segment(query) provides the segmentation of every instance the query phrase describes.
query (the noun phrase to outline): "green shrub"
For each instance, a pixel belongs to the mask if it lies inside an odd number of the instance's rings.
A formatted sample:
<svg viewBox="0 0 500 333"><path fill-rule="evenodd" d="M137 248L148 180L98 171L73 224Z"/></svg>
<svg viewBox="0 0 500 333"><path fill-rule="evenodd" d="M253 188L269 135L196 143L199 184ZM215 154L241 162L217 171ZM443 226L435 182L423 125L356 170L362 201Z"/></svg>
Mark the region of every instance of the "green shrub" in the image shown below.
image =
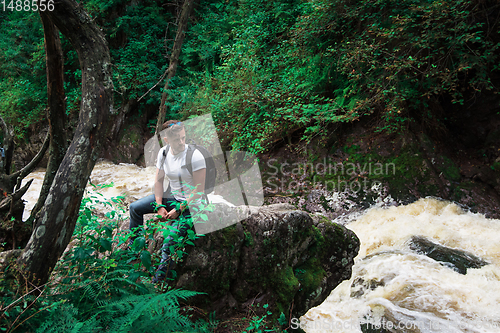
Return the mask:
<svg viewBox="0 0 500 333"><path fill-rule="evenodd" d="M38 297L31 291L23 295L16 295L5 291L0 299L0 314L1 330L11 332L110 332L149 331L151 327L156 327L161 332L208 332L212 324L200 321L194 322L190 318L188 309L180 307L179 302L200 293L163 286L154 286L150 282L154 272L155 263L149 252L144 250L146 244L134 244L131 250L122 248L129 243L130 232L118 232L118 227L124 218L124 210L121 206L120 197L105 200L99 192L99 185L82 200L80 213L72 241L73 247L64 254L58 263L49 282ZM196 238L195 234L190 236L185 241ZM104 213L98 213L97 209L108 211ZM178 247L184 247L181 239Z"/></svg>
<svg viewBox="0 0 500 333"><path fill-rule="evenodd" d="M192 82L183 111L185 116L212 113L219 129L219 134L225 145L254 152L264 151L280 140L327 138L337 122L351 122L367 116L375 116L374 123L378 130L393 133L405 132L411 122L418 121L428 128L435 129L445 126L437 104L444 100L460 104L480 91L494 90L493 78L499 72L498 59L500 42L498 21L490 19L500 13L500 5L494 1L480 2L476 0L445 1L417 0L391 1L387 0L283 1L266 2L260 0L234 1L224 5L211 3L204 8L202 17L191 30L191 39L187 41L190 65L197 56L206 65L191 74ZM216 29L217 22L223 23Z"/></svg>

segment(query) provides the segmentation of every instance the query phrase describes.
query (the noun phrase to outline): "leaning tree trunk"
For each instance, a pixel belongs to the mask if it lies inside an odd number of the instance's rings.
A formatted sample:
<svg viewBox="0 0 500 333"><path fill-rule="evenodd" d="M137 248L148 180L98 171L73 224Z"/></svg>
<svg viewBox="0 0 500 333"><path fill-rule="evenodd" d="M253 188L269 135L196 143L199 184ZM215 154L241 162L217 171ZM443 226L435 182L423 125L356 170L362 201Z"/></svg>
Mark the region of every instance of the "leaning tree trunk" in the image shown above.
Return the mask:
<svg viewBox="0 0 500 333"><path fill-rule="evenodd" d="M162 129L162 126L165 120L166 110L167 90L168 92L170 80L175 76L183 43L187 26L188 20L193 4L193 0L184 0L184 2L180 16L178 24L178 29L176 35L168 69L167 68L168 73L162 96L156 128L156 134L160 143L162 143L160 139L159 134Z"/></svg>
<svg viewBox="0 0 500 333"><path fill-rule="evenodd" d="M110 57L107 43L100 29L83 9L74 0L54 0L54 10L46 13L49 18L69 40L78 53L82 75L82 98L78 124L71 144L59 167L43 207L35 217L33 233L27 245L24 249L18 261L20 269L27 281L36 286L41 286L47 281L53 268L69 242L75 227L82 196L92 170L98 157L101 146L101 142L105 134L112 105L112 87Z"/></svg>
<svg viewBox="0 0 500 333"><path fill-rule="evenodd" d="M31 211L30 222L33 220L37 212L42 208L56 173L60 164L63 159L68 147L66 133L66 116L63 67L64 63L62 49L58 30L50 19L46 11L41 11L40 16L43 24L46 55L47 90L48 100L47 118L49 123L50 146L49 147L49 159L43 183L38 200L36 204Z"/></svg>

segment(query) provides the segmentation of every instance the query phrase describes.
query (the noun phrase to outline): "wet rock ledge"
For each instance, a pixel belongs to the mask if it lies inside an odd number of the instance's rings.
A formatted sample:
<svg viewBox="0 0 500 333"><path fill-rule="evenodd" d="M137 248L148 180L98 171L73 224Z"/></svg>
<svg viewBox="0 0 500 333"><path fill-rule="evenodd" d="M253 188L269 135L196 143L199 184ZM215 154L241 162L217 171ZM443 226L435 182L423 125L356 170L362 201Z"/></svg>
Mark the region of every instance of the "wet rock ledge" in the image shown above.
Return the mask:
<svg viewBox="0 0 500 333"><path fill-rule="evenodd" d="M319 305L341 281L350 278L353 261L359 250L359 240L353 232L318 215L311 215L288 204L277 204L268 206L248 208L247 218L238 223L217 231L209 233L195 241L195 245L185 249L189 254L183 262L176 266L177 279L169 284L176 287L207 293L194 299L190 303L210 313L215 311L217 318L226 318L241 313L248 313L248 307L253 306L256 313L270 311L278 318L282 312L288 320L290 316L298 318L310 308ZM225 207L219 205L216 210L223 216ZM261 307L265 304L270 304L266 310Z"/></svg>

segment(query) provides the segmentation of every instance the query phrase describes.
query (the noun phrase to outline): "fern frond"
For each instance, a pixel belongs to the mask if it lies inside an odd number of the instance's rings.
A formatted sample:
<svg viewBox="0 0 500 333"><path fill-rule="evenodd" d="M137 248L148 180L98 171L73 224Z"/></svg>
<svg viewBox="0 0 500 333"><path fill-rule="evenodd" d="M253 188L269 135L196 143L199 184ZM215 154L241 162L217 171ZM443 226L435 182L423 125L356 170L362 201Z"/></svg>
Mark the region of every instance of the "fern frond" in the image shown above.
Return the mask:
<svg viewBox="0 0 500 333"><path fill-rule="evenodd" d="M139 331L153 327L162 327L163 332L183 331L192 328L193 324L189 319L179 313L179 306L178 299L185 299L201 293L179 289L175 290L171 290L164 294L157 295L153 294L129 296L109 303L96 314L103 318L108 318L112 321L108 325L113 332L127 332L131 330L135 331Z"/></svg>

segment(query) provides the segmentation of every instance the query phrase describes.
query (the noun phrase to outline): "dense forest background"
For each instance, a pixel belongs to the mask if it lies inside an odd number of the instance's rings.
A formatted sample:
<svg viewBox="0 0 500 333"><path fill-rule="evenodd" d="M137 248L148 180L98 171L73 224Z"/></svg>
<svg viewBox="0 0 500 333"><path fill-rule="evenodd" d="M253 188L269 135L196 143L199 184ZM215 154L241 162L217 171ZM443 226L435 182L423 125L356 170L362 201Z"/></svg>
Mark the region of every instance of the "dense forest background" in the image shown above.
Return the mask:
<svg viewBox="0 0 500 333"><path fill-rule="evenodd" d="M394 165L395 172L391 174L306 175L299 180L309 185L314 180L338 182L382 178L394 198L411 200L429 195L457 201L495 217L500 203L500 99L498 87L500 83L500 2L492 0L439 1L435 0L295 0L285 1L241 0L195 1L182 47L177 70L167 89L163 89L177 31L177 24L183 1L90 0L80 3L105 35L111 55L114 102L103 155L117 162L141 163L142 145L155 131L162 94L167 93L167 118L183 119L211 113L224 149L243 150L257 154L263 163L263 175L273 159L280 162L295 158L306 163L332 157L335 163L382 163ZM72 281L52 288L54 298L38 299L36 294L7 293L0 318L9 321L8 331L41 325L39 331L69 330L79 325L91 331L99 326L120 327L122 319L140 326L172 319L177 325L172 330L193 324L179 313L178 299L190 298L194 293L174 291L160 295L149 287L131 281L152 272L151 256L140 248L124 257L102 257L110 245L112 225L103 229L92 214L93 199L82 202L77 233L82 245L57 269L59 281ZM6 124L0 138L3 147L6 128L11 128L17 148L10 172L20 169L36 154L47 131L47 85L44 34L39 13L31 11L1 10L0 16L0 114ZM82 73L77 53L61 33L64 62L65 115L70 140L80 117ZM311 212L331 213L323 192L315 192L319 199L299 207ZM134 308L150 309L158 304L173 310L167 315L129 317ZM267 203L310 198L311 192L299 193L272 193L266 197ZM193 330L210 331L215 324L206 318ZM89 225L103 237L84 238ZM260 315L248 328L256 332L265 316ZM126 267L139 254L141 269ZM365 196L357 202L365 208L371 203ZM79 276L76 283L66 275L65 270ZM130 274L126 283L123 274Z"/></svg>
<svg viewBox="0 0 500 333"><path fill-rule="evenodd" d="M195 4L181 55L179 69L168 90L168 119L212 113L225 146L260 153L279 142L297 136L304 139L319 138L326 140L336 125L370 117L377 132L402 133L416 122L429 132L443 133L450 129L460 107L486 95L496 95L499 76L499 4L495 1L275 1L253 1L201 1ZM114 112L130 120L147 115L150 127L154 127L164 76L176 31L175 21L181 4L174 2L142 1L88 1L81 3L105 32L110 46L113 66ZM6 122L15 129L16 136L21 142L40 129L45 117L46 99L45 63L43 33L38 13L1 11L0 110ZM74 122L79 109L81 72L75 52L63 37L67 117Z"/></svg>

